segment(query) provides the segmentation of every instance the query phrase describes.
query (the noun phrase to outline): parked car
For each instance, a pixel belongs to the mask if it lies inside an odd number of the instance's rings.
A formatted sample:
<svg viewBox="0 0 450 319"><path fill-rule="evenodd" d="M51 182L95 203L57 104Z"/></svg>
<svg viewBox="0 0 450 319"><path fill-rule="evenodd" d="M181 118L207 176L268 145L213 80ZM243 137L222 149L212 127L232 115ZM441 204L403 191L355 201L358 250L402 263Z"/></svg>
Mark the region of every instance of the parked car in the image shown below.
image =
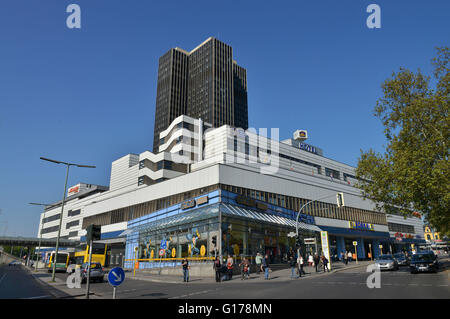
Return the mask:
<svg viewBox="0 0 450 319"><path fill-rule="evenodd" d="M398 270L399 268L398 262L396 260L393 256L393 255L388 254L390 255L381 255L377 258L376 259L375 263L381 271L382 270Z"/></svg>
<svg viewBox="0 0 450 319"><path fill-rule="evenodd" d="M406 254L401 253L397 253L393 255L394 258L397 262L399 266L405 266L409 265L409 259L404 255Z"/></svg>
<svg viewBox="0 0 450 319"><path fill-rule="evenodd" d="M438 258L437 257L434 253L426 252L421 252L413 255L410 264L410 270L412 274L420 272L437 272L439 268Z"/></svg>
<svg viewBox="0 0 450 319"><path fill-rule="evenodd" d="M90 281L97 282L95 281L102 282L103 282L104 278L104 273L105 275L104 269L100 263L96 262L92 262L91 264L90 271ZM84 263L81 267L81 273L82 283L84 283L87 281L88 273L87 271L88 267L88 263Z"/></svg>
<svg viewBox="0 0 450 319"><path fill-rule="evenodd" d="M21 262L17 261L13 261L9 263L9 266L12 266L21 265Z"/></svg>

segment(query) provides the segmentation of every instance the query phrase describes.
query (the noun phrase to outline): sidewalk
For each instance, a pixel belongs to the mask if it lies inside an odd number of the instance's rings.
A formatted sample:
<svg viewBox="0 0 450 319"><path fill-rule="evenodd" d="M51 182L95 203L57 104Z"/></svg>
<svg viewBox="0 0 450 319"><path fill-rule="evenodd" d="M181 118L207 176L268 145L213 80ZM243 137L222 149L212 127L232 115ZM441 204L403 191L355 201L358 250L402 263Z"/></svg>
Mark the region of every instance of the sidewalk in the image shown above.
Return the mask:
<svg viewBox="0 0 450 319"><path fill-rule="evenodd" d="M48 269L39 269L36 273L34 267L32 268L23 266L30 274L35 279L47 288L49 293L54 297L60 299L85 299L86 289L72 289L67 287L66 281L59 278L55 276L55 282L51 281L52 274L48 273ZM95 296L91 291L89 297L91 299L99 299L99 297Z"/></svg>
<svg viewBox="0 0 450 319"><path fill-rule="evenodd" d="M274 271L269 274L269 281L286 282L293 280L299 280L317 277L318 276L324 276L342 271L362 267L367 267L368 265L373 263L373 261L360 261L357 263L354 261L345 266L342 262L336 262L331 265L332 271L324 273L322 268L317 274L315 271L315 267L310 267L308 266L304 267L306 274L299 278L295 279L291 279L291 269L289 268ZM156 275L147 273L144 271L136 271L135 277L132 270L126 273L126 278L130 279L166 283L179 283L184 284L182 276L168 275ZM189 284L198 284L215 283L215 278L207 277L190 276ZM246 279L247 282L257 283L258 282L267 282L264 278L264 272L259 275L255 273L251 273L249 279ZM225 281L222 283L242 283L241 276L239 275L234 275L232 281Z"/></svg>

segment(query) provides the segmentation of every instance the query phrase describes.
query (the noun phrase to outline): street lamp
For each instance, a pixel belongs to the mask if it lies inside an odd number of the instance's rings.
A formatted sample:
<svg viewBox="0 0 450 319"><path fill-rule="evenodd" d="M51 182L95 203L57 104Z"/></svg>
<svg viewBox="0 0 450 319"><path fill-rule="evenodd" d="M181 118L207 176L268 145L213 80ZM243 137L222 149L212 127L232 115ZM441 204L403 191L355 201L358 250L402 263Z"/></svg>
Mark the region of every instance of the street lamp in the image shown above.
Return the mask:
<svg viewBox="0 0 450 319"><path fill-rule="evenodd" d="M73 163L69 163L50 159L42 157L40 157L40 159L58 164L63 164L67 166L66 177L61 209L60 220L56 242L55 253L55 258L53 263L52 272L52 282L55 282L55 278L56 264L58 252L59 244L60 233L61 233L62 220L64 205L65 200L66 196L67 187L67 183L69 172L69 168L70 166L74 166L88 168L96 168L96 166L82 165Z"/></svg>
<svg viewBox="0 0 450 319"><path fill-rule="evenodd" d="M344 206L343 193L336 193L338 194L329 195L313 200L309 201L303 205L300 209L297 214L296 221L296 227L297 241L299 237L299 233L298 231L299 229L298 224L299 216L303 209L308 205L316 201L317 201L328 198L334 196L332 197L336 196L337 198L337 203L338 207ZM300 253L300 249L298 247L297 252L298 257Z"/></svg>
<svg viewBox="0 0 450 319"><path fill-rule="evenodd" d="M40 251L42 236L42 232L44 223L45 215L45 207L44 209L44 214L42 220L40 234L39 243L38 254L36 256L35 272L37 272L38 256L40 255ZM28 203L31 205L44 206L44 207L50 206L50 204L34 203Z"/></svg>

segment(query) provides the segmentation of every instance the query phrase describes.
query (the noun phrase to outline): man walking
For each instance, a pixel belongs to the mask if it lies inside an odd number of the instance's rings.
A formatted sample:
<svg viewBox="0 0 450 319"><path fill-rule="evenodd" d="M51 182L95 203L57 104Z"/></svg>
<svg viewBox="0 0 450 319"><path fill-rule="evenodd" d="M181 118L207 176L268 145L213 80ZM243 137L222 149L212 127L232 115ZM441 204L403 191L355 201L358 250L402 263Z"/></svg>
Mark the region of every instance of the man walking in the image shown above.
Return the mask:
<svg viewBox="0 0 450 319"><path fill-rule="evenodd" d="M299 270L299 277L300 277L303 275L301 274L306 275L306 274L303 268L304 266L304 260L302 256L303 255L299 255L298 260L297 258L297 262Z"/></svg>
<svg viewBox="0 0 450 319"><path fill-rule="evenodd" d="M216 257L215 261L213 266L215 271L216 277L216 282L220 282L221 280L221 273L220 275L221 269L221 265L219 257Z"/></svg>
<svg viewBox="0 0 450 319"><path fill-rule="evenodd" d="M255 258L257 272L258 276L261 272L261 269L262 257L260 253L258 252Z"/></svg>
<svg viewBox="0 0 450 319"><path fill-rule="evenodd" d="M187 258L184 258L182 262L183 272L184 283L189 281L189 263Z"/></svg>
<svg viewBox="0 0 450 319"><path fill-rule="evenodd" d="M227 280L231 280L232 279L233 271L233 259L229 254L228 256L227 263L226 267L227 265L227 278L228 276Z"/></svg>
<svg viewBox="0 0 450 319"><path fill-rule="evenodd" d="M316 272L318 272L318 268L320 260L320 259L317 253L315 253L314 258L314 263Z"/></svg>

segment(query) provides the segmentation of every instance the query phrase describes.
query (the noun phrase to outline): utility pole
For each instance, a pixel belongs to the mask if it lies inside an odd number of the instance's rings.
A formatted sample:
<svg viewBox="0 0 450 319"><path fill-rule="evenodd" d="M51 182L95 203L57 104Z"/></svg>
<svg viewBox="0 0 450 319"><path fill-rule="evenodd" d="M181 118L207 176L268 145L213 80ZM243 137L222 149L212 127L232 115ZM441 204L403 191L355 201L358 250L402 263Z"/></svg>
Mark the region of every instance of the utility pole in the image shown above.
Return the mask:
<svg viewBox="0 0 450 319"><path fill-rule="evenodd" d="M57 257L58 256L59 242L61 230L63 215L65 201L67 189L67 183L69 172L70 165L71 166L73 166L89 168L95 168L95 166L83 165L73 163L69 163L50 159L42 157L40 157L40 159L58 164L63 164L67 166L67 169L65 183L63 196L60 215L59 222L58 234L56 240L55 254L55 258L52 269L52 282L55 282L55 276Z"/></svg>

